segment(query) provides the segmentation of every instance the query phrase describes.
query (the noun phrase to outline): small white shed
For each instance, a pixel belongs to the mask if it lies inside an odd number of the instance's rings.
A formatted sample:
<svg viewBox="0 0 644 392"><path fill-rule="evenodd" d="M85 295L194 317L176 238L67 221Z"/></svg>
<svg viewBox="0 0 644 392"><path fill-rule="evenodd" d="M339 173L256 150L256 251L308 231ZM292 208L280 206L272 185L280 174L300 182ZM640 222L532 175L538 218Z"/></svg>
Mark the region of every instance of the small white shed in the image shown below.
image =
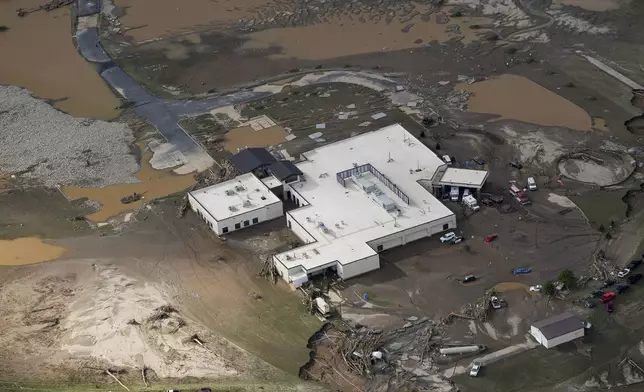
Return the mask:
<svg viewBox="0 0 644 392"><path fill-rule="evenodd" d="M584 336L584 323L579 317L571 313L567 312L542 320L531 325L530 334L541 344L548 349Z"/></svg>

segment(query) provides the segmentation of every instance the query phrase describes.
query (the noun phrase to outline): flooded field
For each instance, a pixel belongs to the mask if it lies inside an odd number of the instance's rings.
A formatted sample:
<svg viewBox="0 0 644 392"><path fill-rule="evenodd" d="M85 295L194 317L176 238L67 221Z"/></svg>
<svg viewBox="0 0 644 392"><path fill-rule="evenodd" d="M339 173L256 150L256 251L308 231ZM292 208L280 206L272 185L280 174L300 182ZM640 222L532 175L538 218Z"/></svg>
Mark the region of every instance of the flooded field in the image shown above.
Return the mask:
<svg viewBox="0 0 644 392"><path fill-rule="evenodd" d="M138 41L144 41L171 34L182 33L193 28L199 28L220 23L233 21L254 15L254 10L268 4L268 0L185 0L181 2L166 0L115 0L115 5L126 8L126 14L120 19L125 27L134 28L126 33Z"/></svg>
<svg viewBox="0 0 644 392"><path fill-rule="evenodd" d="M125 212L134 210L142 205L144 201L166 196L184 190L195 183L194 175L176 175L171 172L172 169L164 170L155 170L150 166L149 161L152 155L149 151L142 156L140 171L135 176L142 182L130 184L122 184L99 188L63 187L62 191L71 200L86 198L93 200L101 204L100 210L86 217L93 222L104 222L109 218ZM131 195L137 193L143 195L144 199L133 203L125 204L120 202L121 198Z"/></svg>
<svg viewBox="0 0 644 392"><path fill-rule="evenodd" d="M24 265L37 263L52 260L60 257L65 254L66 250L64 247L48 244L37 238L33 237L28 237L11 240L0 240L0 265Z"/></svg>
<svg viewBox="0 0 644 392"><path fill-rule="evenodd" d="M486 30L469 28L470 26L491 23L490 19L482 17L452 18L449 24L437 24L435 14L426 22L418 16L406 22L396 21L389 23L383 21L368 21L364 18L346 15L332 19L328 22L305 26L271 29L248 34L249 41L240 49L264 49L274 47L281 47L283 52L269 56L273 58L295 58L307 60L319 60L359 54L407 49L421 46L433 41L444 42L454 39L460 39L467 44L477 39ZM459 25L458 30L448 26Z"/></svg>
<svg viewBox="0 0 644 392"><path fill-rule="evenodd" d="M49 12L36 12L21 18L17 16L16 9L33 7L42 4L43 0L2 0L0 4L0 25L6 25L10 29L0 34L0 46L3 60L0 64L0 84L16 85L29 89L38 97L57 101L55 107L75 116L111 119L119 115L117 108L120 102L89 63L78 54L72 42L70 6Z"/></svg>
<svg viewBox="0 0 644 392"><path fill-rule="evenodd" d="M283 127L279 126L275 126L258 131L248 126L233 129L226 133L224 144L225 149L232 153L236 153L241 149L252 147L267 147L285 142L287 133Z"/></svg>
<svg viewBox="0 0 644 392"><path fill-rule="evenodd" d="M582 8L591 11L607 11L616 9L620 7L620 0L556 0L556 2L565 5L574 6Z"/></svg>
<svg viewBox="0 0 644 392"><path fill-rule="evenodd" d="M497 119L512 119L528 123L549 126L559 126L577 130L590 130L593 122L587 112L570 101L533 82L525 77L507 74L499 77L472 84L460 84L456 87L473 93L468 100L468 110L472 112L495 114L501 117Z"/></svg>

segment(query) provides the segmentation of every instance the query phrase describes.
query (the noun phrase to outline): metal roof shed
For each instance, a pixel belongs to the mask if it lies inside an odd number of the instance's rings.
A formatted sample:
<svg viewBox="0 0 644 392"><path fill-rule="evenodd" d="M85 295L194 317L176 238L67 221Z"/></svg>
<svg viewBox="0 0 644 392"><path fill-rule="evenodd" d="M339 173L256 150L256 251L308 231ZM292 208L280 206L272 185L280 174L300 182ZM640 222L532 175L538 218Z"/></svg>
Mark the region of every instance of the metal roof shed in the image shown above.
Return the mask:
<svg viewBox="0 0 644 392"><path fill-rule="evenodd" d="M270 165L269 170L274 177L281 181L288 179L295 176L300 176L303 174L292 162L283 160L283 161L276 162Z"/></svg>
<svg viewBox="0 0 644 392"><path fill-rule="evenodd" d="M263 166L268 166L278 161L264 148L247 148L232 156L231 161L236 168L243 174L251 172Z"/></svg>
<svg viewBox="0 0 644 392"><path fill-rule="evenodd" d="M548 349L584 336L584 323L579 317L569 312L567 312L537 322L532 324L530 334L540 343Z"/></svg>

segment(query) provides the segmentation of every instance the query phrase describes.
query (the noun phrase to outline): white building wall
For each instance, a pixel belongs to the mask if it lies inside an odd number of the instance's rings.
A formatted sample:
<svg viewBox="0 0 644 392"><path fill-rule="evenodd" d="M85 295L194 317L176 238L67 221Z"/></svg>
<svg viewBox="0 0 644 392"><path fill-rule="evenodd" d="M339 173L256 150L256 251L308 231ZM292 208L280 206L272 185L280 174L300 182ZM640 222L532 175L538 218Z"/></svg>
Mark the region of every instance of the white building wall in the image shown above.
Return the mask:
<svg viewBox="0 0 644 392"><path fill-rule="evenodd" d="M534 327L531 327L530 333L536 340L546 348L550 348L555 347L561 344L583 337L585 332L583 327L577 330L571 332L567 334L556 337L552 339L547 339L542 335L541 331Z"/></svg>
<svg viewBox="0 0 644 392"><path fill-rule="evenodd" d="M297 203L301 207L310 205L297 191L297 189L299 182L293 182L284 185L283 190L283 199L289 199Z"/></svg>
<svg viewBox="0 0 644 392"><path fill-rule="evenodd" d="M368 243L369 246L378 251L383 251L398 246L404 245L410 242L423 238L448 230L456 228L456 218L454 214L452 216L444 218L408 229L397 233L374 240ZM382 249L378 250L378 245L382 245ZM443 227L447 224L447 228Z"/></svg>
<svg viewBox="0 0 644 392"><path fill-rule="evenodd" d="M338 263L337 268L338 275L343 279L347 279L372 271L380 268L379 259L379 254L375 254L369 257L344 265Z"/></svg>
<svg viewBox="0 0 644 392"><path fill-rule="evenodd" d="M196 212L217 235L225 234L251 226L266 221L278 218L283 215L283 205L281 201L261 208L246 212L240 214L221 221L216 220L188 193L189 204L192 210ZM240 225L239 229L234 228L238 222ZM224 233L224 227L228 227L228 231ZM253 223L254 218L258 219L257 223ZM244 225L245 221L248 221L248 226Z"/></svg>
<svg viewBox="0 0 644 392"><path fill-rule="evenodd" d="M302 242L306 244L316 242L315 238L308 233L297 221L295 221L289 213L286 214L287 222L287 227L296 234L296 235Z"/></svg>

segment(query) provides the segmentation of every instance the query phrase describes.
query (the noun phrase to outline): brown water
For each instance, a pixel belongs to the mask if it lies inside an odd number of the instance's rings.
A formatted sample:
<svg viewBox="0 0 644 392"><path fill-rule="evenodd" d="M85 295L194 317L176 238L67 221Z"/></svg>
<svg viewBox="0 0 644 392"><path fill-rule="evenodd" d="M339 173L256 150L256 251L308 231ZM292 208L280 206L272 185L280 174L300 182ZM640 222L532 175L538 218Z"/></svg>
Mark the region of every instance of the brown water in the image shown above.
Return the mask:
<svg viewBox="0 0 644 392"><path fill-rule="evenodd" d="M388 25L384 20L361 23L356 16L344 15L329 22L306 26L282 28L276 28L248 34L249 40L241 49L263 49L271 47L282 47L282 53L270 56L274 58L295 58L311 60L319 60L366 53L392 51L420 47L434 40L441 42L462 37L462 42L469 43L477 39L478 35L486 30L470 29L470 25L491 23L490 19L483 17L452 18L448 24L436 24L435 14L427 23L419 16L407 22L394 21ZM445 27L450 24L460 24L460 34L447 33ZM413 27L406 33L402 31L407 25L414 23ZM420 38L422 43L415 43Z"/></svg>
<svg viewBox="0 0 644 392"><path fill-rule="evenodd" d="M499 77L468 85L464 83L456 85L460 89L474 93L468 98L468 110L472 112L496 114L502 119L512 119L528 123L549 126L560 126L578 130L590 130L592 126L591 117L584 110L568 100L533 82L525 77L506 74Z"/></svg>
<svg viewBox="0 0 644 392"><path fill-rule="evenodd" d="M9 27L8 31L0 33L0 47L2 51L0 66L0 84L10 84L27 88L36 96L48 99L68 99L57 103L56 107L75 116L108 119L118 116L119 112L116 108L121 103L95 71L92 65L86 62L77 52L72 41L70 7L66 7L50 12L36 12L21 18L16 15L16 8L27 8L42 4L45 0L0 0L0 24Z"/></svg>
<svg viewBox="0 0 644 392"><path fill-rule="evenodd" d="M593 128L595 129L603 131L609 131L609 128L607 127L605 119L604 119L600 117L594 117L592 118Z"/></svg>
<svg viewBox="0 0 644 392"><path fill-rule="evenodd" d="M196 182L193 175L174 175L171 170L154 170L149 163L152 153L147 152L142 156L141 169L135 176L142 182L131 184L122 184L99 188L63 187L62 192L71 200L86 198L100 202L103 207L97 212L86 217L93 222L104 222L109 218L138 208L146 201L165 196L187 189ZM143 195L145 199L129 204L120 203L120 199L136 192Z"/></svg>
<svg viewBox="0 0 644 392"><path fill-rule="evenodd" d="M529 287L526 285L522 283L516 282L502 282L504 283L500 283L493 287L493 290L496 292L501 293L509 291L518 290L524 290L529 292Z"/></svg>
<svg viewBox="0 0 644 392"><path fill-rule="evenodd" d="M591 11L606 11L615 9L619 8L620 5L618 0L557 0L556 2L566 5L575 6Z"/></svg>
<svg viewBox="0 0 644 392"><path fill-rule="evenodd" d="M0 265L21 265L32 264L52 260L61 257L66 253L66 248L45 243L40 239L33 237L26 237L13 240L0 240Z"/></svg>
<svg viewBox="0 0 644 392"><path fill-rule="evenodd" d="M255 14L253 10L268 4L269 0L184 0L180 1L164 0L115 0L115 5L126 7L126 13L120 20L124 27L138 27L129 31L128 35L139 41L144 41L171 34L181 33L194 28L251 17Z"/></svg>
<svg viewBox="0 0 644 392"><path fill-rule="evenodd" d="M232 129L226 133L224 144L225 149L230 152L236 153L241 149L249 147L267 147L285 142L287 134L286 130L280 126L275 126L256 131L249 126Z"/></svg>

